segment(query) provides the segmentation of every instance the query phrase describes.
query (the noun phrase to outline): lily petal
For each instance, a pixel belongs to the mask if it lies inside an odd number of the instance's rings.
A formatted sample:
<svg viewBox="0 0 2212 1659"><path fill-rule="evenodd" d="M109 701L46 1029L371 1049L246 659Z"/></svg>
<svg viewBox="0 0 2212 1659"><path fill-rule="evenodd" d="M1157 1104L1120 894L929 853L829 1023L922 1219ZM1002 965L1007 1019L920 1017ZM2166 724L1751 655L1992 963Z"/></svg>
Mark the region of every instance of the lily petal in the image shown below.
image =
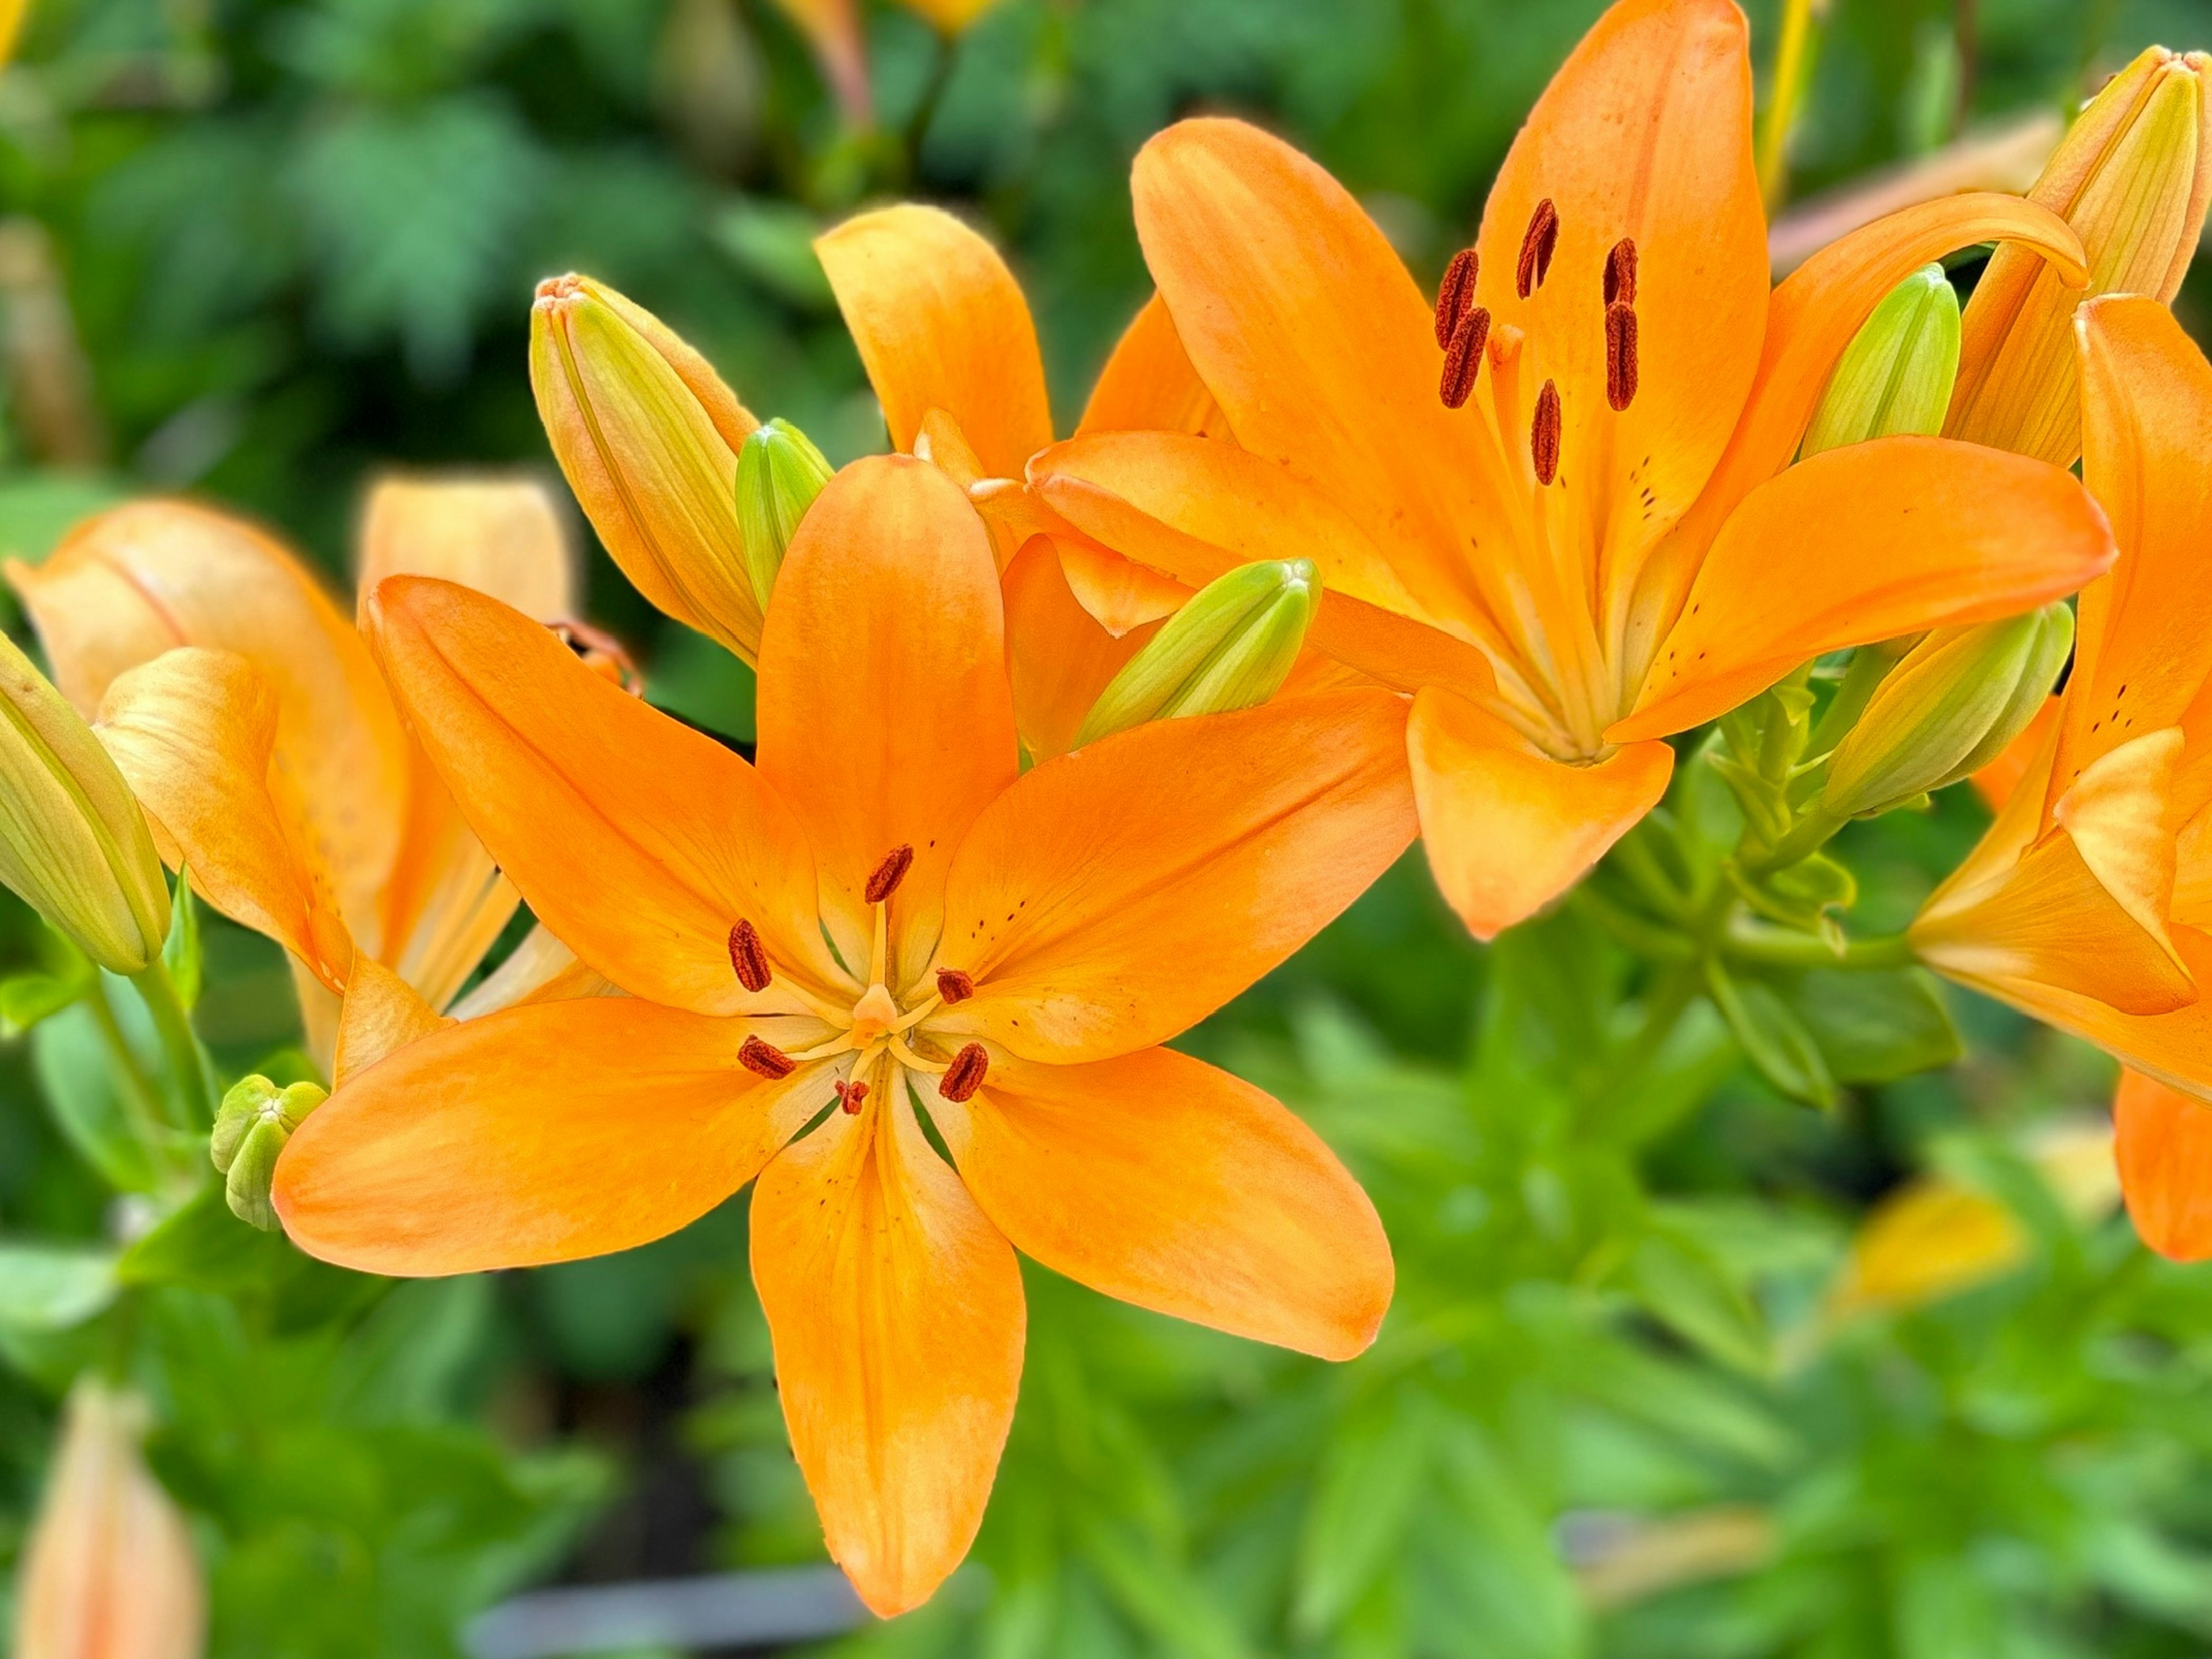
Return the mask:
<svg viewBox="0 0 2212 1659"><path fill-rule="evenodd" d="M2051 810L2052 821L2063 829L2097 879L2138 926L2172 953L2165 923L2173 899L2178 854L2171 809L2185 742L2178 726L2143 734L2104 753L2075 779Z"/></svg>
<svg viewBox="0 0 2212 1659"><path fill-rule="evenodd" d="M440 577L490 595L542 623L573 616L575 607L575 553L551 491L534 477L489 475L389 476L376 482L364 507L357 552L357 592L361 605L385 577L404 574Z"/></svg>
<svg viewBox="0 0 2212 1659"><path fill-rule="evenodd" d="M1120 670L1155 630L1140 628L1114 636L1078 601L1066 577L1060 551L1054 537L1032 537L1006 569L1003 579L1009 673L1020 740L1034 760L1044 760L1063 753L1071 746L1091 706Z"/></svg>
<svg viewBox="0 0 2212 1659"><path fill-rule="evenodd" d="M1120 430L1152 430L1227 437L1227 422L1182 345L1164 300L1155 292L1137 312L1101 372L1077 428L1078 434Z"/></svg>
<svg viewBox="0 0 2212 1659"><path fill-rule="evenodd" d="M1157 1048L1082 1066L1040 1066L1010 1058L993 1064L986 1086L964 1108L940 1100L931 1108L962 1175L984 1212L1024 1254L1101 1292L1161 1312L1331 1359L1350 1359L1370 1345L1391 1297L1394 1275L1388 1241L1367 1196L1318 1136L1272 1097L1227 1073L1170 1049Z"/></svg>
<svg viewBox="0 0 2212 1659"><path fill-rule="evenodd" d="M819 1130L790 1147L762 1174L751 1206L752 1267L773 1340L778 1387L794 1452L821 1516L829 1549L870 1607L886 1618L923 1601L963 1558L980 1523L1015 1407L1026 1324L1020 1274L1012 1250L925 1139L897 1078L860 1118L833 1112Z"/></svg>
<svg viewBox="0 0 2212 1659"><path fill-rule="evenodd" d="M969 975L975 994L933 1021L933 1027L981 1035L1025 1059L1059 1063L1108 1059L1154 1045L1194 1024L1289 956L1377 878L1410 843L1416 826L1403 759L1405 702L1384 691L1349 691L1281 701L1239 712L1143 725L1036 767L987 810L963 844L946 881L945 934L934 963Z"/></svg>
<svg viewBox="0 0 2212 1659"><path fill-rule="evenodd" d="M477 833L544 923L593 966L635 994L707 1014L796 1008L775 986L749 994L732 974L727 938L737 921L750 921L765 939L775 971L820 988L843 981L815 926L814 875L804 835L788 811L744 760L593 674L549 630L484 595L427 577L393 577L370 601L369 634L416 734Z"/></svg>
<svg viewBox="0 0 2212 1659"><path fill-rule="evenodd" d="M1146 623L1158 622L1171 615L1192 597L1193 589L1171 578L1077 534L1053 537L1060 556L1065 581L1082 609L1116 639Z"/></svg>
<svg viewBox="0 0 2212 1659"><path fill-rule="evenodd" d="M829 1097L829 1077L816 1066L769 1082L736 1063L746 1036L803 1024L813 1034L827 1029L817 1022L714 1019L632 998L594 998L535 1005L457 1024L409 1043L344 1085L296 1130L277 1164L273 1201L294 1243L324 1260L362 1271L407 1276L450 1274L574 1259L633 1247L676 1231L738 1190Z"/></svg>
<svg viewBox="0 0 2212 1659"><path fill-rule="evenodd" d="M1431 688L1416 696L1407 736L1413 781L1430 868L1444 897L1475 936L1486 939L1528 917L1570 888L1663 796L1673 769L1673 750L1662 741L1629 744L1593 766L1566 765L1543 755L1495 716L1450 692Z"/></svg>
<svg viewBox="0 0 2212 1659"><path fill-rule="evenodd" d="M501 963L451 1007L455 1018L472 1018L510 1006L579 997L618 994L611 981L581 961L541 922L532 928Z"/></svg>
<svg viewBox="0 0 2212 1659"><path fill-rule="evenodd" d="M345 988L335 1048L332 1078L334 1086L342 1089L357 1075L397 1051L453 1023L442 1018L398 975L366 956L357 957Z"/></svg>
<svg viewBox="0 0 2212 1659"><path fill-rule="evenodd" d="M2013 615L2070 593L2104 572L2114 557L2111 532L2094 501L2069 475L2048 464L1953 441L1903 434L1827 451L1791 467L1747 496L1711 547L1682 616L1662 645L1633 713L1606 733L1615 743L1660 736L1718 717L1821 653L1924 629Z"/></svg>
<svg viewBox="0 0 2212 1659"><path fill-rule="evenodd" d="M2116 1154L2130 1217L2144 1243L2168 1259L2186 1263L2212 1259L2212 1105L2132 1070L2124 1072L2115 1100Z"/></svg>
<svg viewBox="0 0 2212 1659"><path fill-rule="evenodd" d="M895 447L909 453L927 411L940 407L954 416L983 465L996 477L1019 477L1028 456L1052 441L1053 431L1042 368L1030 315L1019 286L994 247L942 210L908 204L859 215L817 240L815 246L881 404Z"/></svg>

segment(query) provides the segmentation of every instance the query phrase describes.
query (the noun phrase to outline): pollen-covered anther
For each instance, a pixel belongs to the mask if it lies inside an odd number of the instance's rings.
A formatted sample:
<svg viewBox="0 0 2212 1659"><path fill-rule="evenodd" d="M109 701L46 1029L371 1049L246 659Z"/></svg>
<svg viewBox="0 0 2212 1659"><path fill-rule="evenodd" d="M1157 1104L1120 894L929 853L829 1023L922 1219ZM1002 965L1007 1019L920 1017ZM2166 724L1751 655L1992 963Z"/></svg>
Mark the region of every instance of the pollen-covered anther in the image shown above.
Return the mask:
<svg viewBox="0 0 2212 1659"><path fill-rule="evenodd" d="M1632 239L1623 238L1608 252L1603 276L1603 296L1605 304L1609 307L1616 302L1633 307L1637 299L1638 252Z"/></svg>
<svg viewBox="0 0 2212 1659"><path fill-rule="evenodd" d="M1532 422L1530 439L1531 458L1539 484L1548 486L1556 479L1559 463L1561 440L1561 404L1555 382L1547 379L1539 394Z"/></svg>
<svg viewBox="0 0 2212 1659"><path fill-rule="evenodd" d="M859 1112L870 1091L870 1085L862 1081L848 1082L841 1079L833 1085L833 1091L845 1113L854 1115Z"/></svg>
<svg viewBox="0 0 2212 1659"><path fill-rule="evenodd" d="M728 938L728 952L736 977L746 991L757 993L766 988L773 978L770 966L759 933L750 921L741 919L732 927Z"/></svg>
<svg viewBox="0 0 2212 1659"><path fill-rule="evenodd" d="M1610 407L1617 412L1627 410L1635 397L1638 383L1637 314L1628 303L1617 301L1608 305L1606 313L1607 398Z"/></svg>
<svg viewBox="0 0 2212 1659"><path fill-rule="evenodd" d="M1464 405L1476 382L1490 331L1491 315L1486 307L1477 307L1462 318L1449 345L1439 381L1440 399L1448 408L1457 409Z"/></svg>
<svg viewBox="0 0 2212 1659"><path fill-rule="evenodd" d="M983 1082L988 1067L988 1055L981 1043L970 1042L959 1050L939 1081L939 1092L945 1099L957 1103L964 1103L972 1097Z"/></svg>
<svg viewBox="0 0 2212 1659"><path fill-rule="evenodd" d="M791 1074L795 1068L795 1062L787 1055L757 1036L748 1036L741 1045L738 1056L740 1064L758 1075L771 1079L780 1079Z"/></svg>
<svg viewBox="0 0 2212 1659"><path fill-rule="evenodd" d="M1559 216L1553 200L1547 197L1537 204L1524 236L1516 267L1516 288L1518 297L1526 300L1545 281L1556 247L1559 232Z"/></svg>
<svg viewBox="0 0 2212 1659"><path fill-rule="evenodd" d="M944 1003L949 1006L967 1000L975 995L975 987L972 978L966 973L957 969L941 968L936 971L935 979L939 994Z"/></svg>
<svg viewBox="0 0 2212 1659"><path fill-rule="evenodd" d="M910 868L915 856L910 844L902 844L887 854L869 878L864 890L864 899L871 904L884 902L892 895Z"/></svg>
<svg viewBox="0 0 2212 1659"><path fill-rule="evenodd" d="M1449 264L1439 287L1435 313L1436 341L1441 349L1449 349L1471 306L1479 270L1479 258L1474 249L1466 248L1455 254Z"/></svg>

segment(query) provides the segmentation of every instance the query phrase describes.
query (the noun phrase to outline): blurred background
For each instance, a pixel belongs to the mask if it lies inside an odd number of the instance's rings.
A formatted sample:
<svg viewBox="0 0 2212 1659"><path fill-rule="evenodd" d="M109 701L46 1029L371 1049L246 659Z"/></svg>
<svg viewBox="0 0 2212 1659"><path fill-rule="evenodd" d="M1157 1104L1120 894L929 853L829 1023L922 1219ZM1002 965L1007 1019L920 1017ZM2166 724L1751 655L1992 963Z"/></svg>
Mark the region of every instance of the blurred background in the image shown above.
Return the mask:
<svg viewBox="0 0 2212 1659"><path fill-rule="evenodd" d="M866 1654L1120 1656L2148 1659L2212 1650L2212 1271L2172 1267L2137 1246L2098 1170L2108 1063L1994 1006L1947 990L1966 1054L1945 1029L1905 1032L1826 999L1842 1099L1827 1112L1782 1099L1748 1070L1716 1019L1638 1045L1631 967L1573 908L1478 950L1437 901L1416 854L1297 959L1186 1040L1305 1111L1369 1185L1396 1247L1401 1288L1378 1346L1334 1369L1133 1311L1026 1266L1032 1321L1020 1414L974 1559L923 1612L836 1638ZM39 0L0 97L0 552L36 560L76 516L131 493L190 491L264 518L343 584L355 504L381 468L550 463L524 370L532 283L573 268L617 285L700 345L754 410L797 421L838 461L883 446L882 425L808 240L857 205L904 193L945 202L990 229L1029 288L1064 429L1146 284L1128 217L1127 162L1149 132L1194 110L1242 112L1292 137L1360 194L1425 283L1466 240L1519 118L1599 8L1594 0L1005 0L951 33L899 4L860 4L866 82L831 93L801 5L757 0ZM283 1658L477 1653L684 1651L618 1633L591 1650L573 1618L465 1622L513 1592L819 1564L820 1534L783 1439L738 1200L676 1237L629 1255L542 1271L395 1288L304 1263L253 1237L136 1302L161 1423L150 1450L210 1568L216 1655ZM1955 144L2021 149L2144 44L2212 46L2203 0L1830 0L1816 20L1810 97L1789 145L1785 209ZM0 1046L0 1233L92 1238L113 1224L106 1186L74 1133L69 1044L46 1027ZM0 1284L0 1577L36 1502L59 1395L101 1332ZM736 739L751 732L748 672L647 609L578 526L592 616L632 646L657 702ZM1850 835L1866 927L1897 926L1985 821L1962 789ZM204 1033L234 1070L297 1041L275 948L210 918ZM805 1577L776 1584L828 1635L848 1605ZM29 914L7 899L0 948L11 971L42 949ZM2176 306L2202 339L2212 299L2201 274ZM1779 6L1749 6L1762 77Z"/></svg>

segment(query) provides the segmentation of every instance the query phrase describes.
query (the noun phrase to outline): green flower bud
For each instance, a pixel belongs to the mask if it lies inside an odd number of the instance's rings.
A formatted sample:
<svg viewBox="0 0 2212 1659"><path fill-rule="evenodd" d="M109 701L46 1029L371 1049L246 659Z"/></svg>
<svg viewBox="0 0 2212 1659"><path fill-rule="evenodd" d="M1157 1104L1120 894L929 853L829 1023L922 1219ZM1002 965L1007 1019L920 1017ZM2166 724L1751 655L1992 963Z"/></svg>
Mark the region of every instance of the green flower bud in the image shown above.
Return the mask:
<svg viewBox="0 0 2212 1659"><path fill-rule="evenodd" d="M1213 580L1182 605L1115 678L1091 708L1075 741L1079 746L1151 720L1240 709L1261 704L1279 688L1297 660L1322 589L1317 570L1309 560L1249 562Z"/></svg>
<svg viewBox="0 0 2212 1659"><path fill-rule="evenodd" d="M1838 817L1880 811L1965 777L1993 759L2034 719L2072 646L2075 619L2061 602L2001 622L1934 630L1923 639L1878 686L1860 720L1838 744L1830 761L1822 805Z"/></svg>
<svg viewBox="0 0 2212 1659"><path fill-rule="evenodd" d="M0 635L0 879L103 968L125 975L143 971L160 951L169 927L170 896L144 815L110 756L82 717L11 641Z"/></svg>
<svg viewBox="0 0 2212 1659"><path fill-rule="evenodd" d="M328 1096L316 1083L301 1082L280 1088L266 1077L252 1074L240 1079L227 1093L218 1110L210 1140L210 1158L216 1170L226 1176L226 1200L235 1216L264 1231L276 1231L280 1224L270 1198L276 1162L292 1133Z"/></svg>
<svg viewBox="0 0 2212 1659"><path fill-rule="evenodd" d="M1804 458L1838 447L1899 434L1933 434L1941 432L1958 372L1961 337L1960 309L1957 296L1940 264L1930 264L1905 280L1883 300L1841 356L1802 446Z"/></svg>
<svg viewBox="0 0 2212 1659"><path fill-rule="evenodd" d="M834 473L828 461L800 429L779 417L762 424L745 439L738 453L736 489L738 514L748 574L761 610L766 611L784 555L800 521Z"/></svg>

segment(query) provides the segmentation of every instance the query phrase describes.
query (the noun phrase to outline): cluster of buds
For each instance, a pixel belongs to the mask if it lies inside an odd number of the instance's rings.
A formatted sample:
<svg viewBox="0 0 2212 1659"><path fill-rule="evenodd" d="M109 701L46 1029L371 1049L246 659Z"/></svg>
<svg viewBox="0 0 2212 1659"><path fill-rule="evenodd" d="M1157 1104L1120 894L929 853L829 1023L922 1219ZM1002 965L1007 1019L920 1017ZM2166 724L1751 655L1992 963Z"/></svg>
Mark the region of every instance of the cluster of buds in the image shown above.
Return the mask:
<svg viewBox="0 0 2212 1659"><path fill-rule="evenodd" d="M292 1134L328 1094L316 1083L301 1082L281 1087L264 1076L252 1073L240 1080L227 1093L217 1113L210 1145L212 1164L225 1177L226 1200L235 1216L265 1231L276 1231L281 1226L270 1198L276 1162Z"/></svg>

